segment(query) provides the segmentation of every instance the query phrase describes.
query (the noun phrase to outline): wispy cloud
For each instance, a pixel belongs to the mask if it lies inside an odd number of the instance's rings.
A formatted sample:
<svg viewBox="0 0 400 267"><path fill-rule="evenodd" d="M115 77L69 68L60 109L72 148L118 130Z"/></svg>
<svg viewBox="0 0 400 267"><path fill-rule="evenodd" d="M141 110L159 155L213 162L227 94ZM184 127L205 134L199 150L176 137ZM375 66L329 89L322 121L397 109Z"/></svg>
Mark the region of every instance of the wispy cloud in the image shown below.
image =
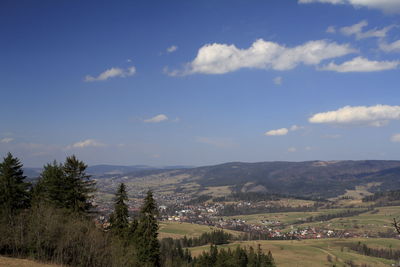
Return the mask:
<svg viewBox="0 0 400 267"><path fill-rule="evenodd" d="M369 126L380 127L386 125L391 120L400 120L400 106L378 105L373 106L346 106L337 110L320 113L315 114L308 119L310 123L330 124L345 125L365 125Z"/></svg>
<svg viewBox="0 0 400 267"><path fill-rule="evenodd" d="M122 77L126 77L134 75L136 72L136 68L133 66L131 66L126 69L118 68L113 67L113 68L108 69L101 73L96 77L89 75L86 76L84 80L86 82L103 81L107 80L111 78Z"/></svg>
<svg viewBox="0 0 400 267"><path fill-rule="evenodd" d="M13 141L15 139L10 137L6 137L1 139L0 138L0 143L9 143Z"/></svg>
<svg viewBox="0 0 400 267"><path fill-rule="evenodd" d="M368 38L382 38L386 37L387 33L395 26L391 25L380 29L375 28L367 31L363 31L363 28L367 26L368 22L364 20L356 24L350 26L342 27L340 30L341 33L347 36L355 36L357 40Z"/></svg>
<svg viewBox="0 0 400 267"><path fill-rule="evenodd" d="M391 136L391 141L394 142L400 142L400 134L395 134Z"/></svg>
<svg viewBox="0 0 400 267"><path fill-rule="evenodd" d="M387 52L400 52L400 40L398 40L392 43L380 42L379 47L382 51Z"/></svg>
<svg viewBox="0 0 400 267"><path fill-rule="evenodd" d="M174 45L173 45L169 47L165 50L169 53L170 53L174 52L178 50L178 46Z"/></svg>
<svg viewBox="0 0 400 267"><path fill-rule="evenodd" d="M167 121L168 119L168 117L164 114L159 114L151 118L143 120L146 123L158 123L163 121Z"/></svg>
<svg viewBox="0 0 400 267"><path fill-rule="evenodd" d="M356 8L363 7L380 10L386 13L399 13L400 11L400 1L396 0L298 0L298 3L302 4L319 3L327 3L336 5L341 4L345 4L352 5Z"/></svg>
<svg viewBox="0 0 400 267"><path fill-rule="evenodd" d="M289 147L287 151L291 153L293 153L297 151L298 150L294 147Z"/></svg>
<svg viewBox="0 0 400 267"><path fill-rule="evenodd" d="M339 44L325 40L310 41L301 45L291 48L273 42L265 41L262 39L258 39L248 49L240 49L233 45L215 43L205 45L199 49L197 55L193 61L186 64L186 67L182 70L177 70L169 71L168 68L164 68L164 72L172 76L186 75L198 73L207 74L222 74L239 70L243 68L266 69L270 69L283 71L292 69L296 67L300 64L311 65L316 65L325 60L340 57L357 51L346 44Z"/></svg>
<svg viewBox="0 0 400 267"><path fill-rule="evenodd" d="M78 148L95 147L103 147L106 145L104 144L99 142L93 139L85 139L87 140L77 142L71 145L67 146L67 149Z"/></svg>
<svg viewBox="0 0 400 267"><path fill-rule="evenodd" d="M281 136L286 135L290 132L288 131L297 131L305 128L303 126L293 125L291 127L287 128L282 128L278 129L270 130L264 133L265 136Z"/></svg>
<svg viewBox="0 0 400 267"><path fill-rule="evenodd" d="M287 128L279 128L281 129L270 130L264 133L264 135L269 136L280 136L287 135L289 131Z"/></svg>
<svg viewBox="0 0 400 267"><path fill-rule="evenodd" d="M357 57L338 65L338 64L332 62L325 66L319 68L317 69L326 71L347 72L370 72L383 71L387 70L396 69L400 65L400 61L377 61L369 60L365 58L361 57Z"/></svg>
<svg viewBox="0 0 400 267"><path fill-rule="evenodd" d="M279 77L275 77L273 80L274 84L280 86L278 85L282 85L283 79L281 76L277 76Z"/></svg>

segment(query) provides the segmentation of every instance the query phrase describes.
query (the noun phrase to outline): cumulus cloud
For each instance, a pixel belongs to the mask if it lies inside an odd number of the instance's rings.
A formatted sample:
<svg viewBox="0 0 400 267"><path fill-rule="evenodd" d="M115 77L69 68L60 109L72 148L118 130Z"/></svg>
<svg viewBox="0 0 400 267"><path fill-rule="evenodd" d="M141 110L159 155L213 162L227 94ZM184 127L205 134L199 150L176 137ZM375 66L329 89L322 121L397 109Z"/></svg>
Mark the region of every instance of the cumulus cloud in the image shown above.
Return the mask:
<svg viewBox="0 0 400 267"><path fill-rule="evenodd" d="M338 65L338 64L332 62L325 66L319 68L319 70L331 71L342 72L372 72L396 69L400 63L400 61L374 61L361 57L357 57Z"/></svg>
<svg viewBox="0 0 400 267"><path fill-rule="evenodd" d="M175 51L179 48L175 45L173 45L169 47L165 50L169 53L175 52Z"/></svg>
<svg viewBox="0 0 400 267"><path fill-rule="evenodd" d="M283 78L279 76L277 78L276 76L273 80L274 84L277 85L281 85L283 81Z"/></svg>
<svg viewBox="0 0 400 267"><path fill-rule="evenodd" d="M376 105L374 106L346 106L337 110L320 113L315 114L309 118L309 123L323 123L327 124L348 125L365 125L369 126L380 127L388 124L389 120L396 120L400 119L400 106L380 105Z"/></svg>
<svg viewBox="0 0 400 267"><path fill-rule="evenodd" d="M325 60L340 57L357 51L346 44L339 44L325 40L310 41L301 45L292 48L276 43L257 39L248 49L240 49L233 45L215 43L205 45L199 49L197 55L193 61L186 64L185 70L179 70L169 71L166 67L163 71L172 76L187 75L196 73L209 74L222 74L235 71L243 68L266 69L280 70L281 71L293 69L300 64L311 65L316 65Z"/></svg>
<svg viewBox="0 0 400 267"><path fill-rule="evenodd" d="M86 139L86 140L78 142L75 143L67 147L67 149L78 148L95 147L102 147L106 145L104 144L99 142L93 139Z"/></svg>
<svg viewBox="0 0 400 267"><path fill-rule="evenodd" d="M279 128L281 129L272 130L265 132L264 136L265 135L268 136L280 136L285 135L290 131L286 128Z"/></svg>
<svg viewBox="0 0 400 267"><path fill-rule="evenodd" d="M164 114L159 114L151 118L143 120L144 122L149 123L157 123L168 120L168 117Z"/></svg>
<svg viewBox="0 0 400 267"><path fill-rule="evenodd" d="M15 139L13 138L8 137L0 139L0 143L9 143L13 141Z"/></svg>
<svg viewBox="0 0 400 267"><path fill-rule="evenodd" d="M263 134L266 136L280 136L288 134L291 131L296 131L304 129L304 127L303 126L295 125L290 126L292 127L286 128L282 128L268 131Z"/></svg>
<svg viewBox="0 0 400 267"><path fill-rule="evenodd" d="M387 52L400 52L400 40L398 40L392 43L381 42L379 45L379 47L382 51Z"/></svg>
<svg viewBox="0 0 400 267"><path fill-rule="evenodd" d="M84 80L86 82L103 81L107 80L111 78L120 77L126 77L134 75L136 72L136 68L133 66L131 66L126 69L116 68L113 67L113 68L108 69L101 73L96 77L89 75L86 76Z"/></svg>
<svg viewBox="0 0 400 267"><path fill-rule="evenodd" d="M341 33L347 36L352 36L354 35L358 40L368 38L374 38L372 37L378 38L382 38L386 37L387 33L395 26L391 25L380 29L375 28L364 32L362 29L368 25L368 22L365 20L362 21L356 24L350 26L342 27L340 30Z"/></svg>
<svg viewBox="0 0 400 267"><path fill-rule="evenodd" d="M394 134L393 136L392 134L391 141L394 142L400 142L400 134Z"/></svg>
<svg viewBox="0 0 400 267"><path fill-rule="evenodd" d="M327 3L336 5L339 4L347 4L352 5L357 8L362 7L370 8L373 9L377 9L387 13L399 13L400 11L400 1L396 0L298 0L298 3L302 4L317 3Z"/></svg>

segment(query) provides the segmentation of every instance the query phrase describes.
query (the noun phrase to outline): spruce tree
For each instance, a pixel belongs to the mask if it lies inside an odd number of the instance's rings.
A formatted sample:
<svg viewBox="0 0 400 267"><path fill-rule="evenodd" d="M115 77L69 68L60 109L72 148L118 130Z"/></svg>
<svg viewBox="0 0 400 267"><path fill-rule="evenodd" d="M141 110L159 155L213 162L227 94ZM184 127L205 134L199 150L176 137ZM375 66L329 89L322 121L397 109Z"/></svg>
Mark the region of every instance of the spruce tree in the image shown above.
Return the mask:
<svg viewBox="0 0 400 267"><path fill-rule="evenodd" d="M8 223L12 224L14 215L20 210L29 206L30 196L29 189L31 184L25 181L26 177L23 174L22 164L18 158L14 157L9 152L6 157L3 158L3 162L0 163L0 214L2 218L6 219Z"/></svg>
<svg viewBox="0 0 400 267"><path fill-rule="evenodd" d="M127 232L129 226L129 222L128 218L129 216L128 211L128 207L126 203L128 200L127 192L126 191L126 187L124 183L121 183L118 187L114 201L114 211L111 215L110 217L111 231L118 236L123 237Z"/></svg>
<svg viewBox="0 0 400 267"><path fill-rule="evenodd" d="M155 267L160 266L160 246L159 242L157 238L158 234L158 224L157 220L158 212L157 206L151 191L148 191L143 205L141 209L140 214L139 220L137 228L135 232L136 239L137 249L139 260L145 266L153 266Z"/></svg>
<svg viewBox="0 0 400 267"><path fill-rule="evenodd" d="M41 174L38 181L33 189L33 202L40 202L44 201L51 204L58 208L64 208L66 200L65 177L63 169L63 165L53 161L53 163L45 165Z"/></svg>
<svg viewBox="0 0 400 267"><path fill-rule="evenodd" d="M83 162L79 160L74 156L67 157L63 167L65 178L65 183L64 188L66 196L65 206L75 212L88 212L92 207L91 203L89 202L90 198L90 194L95 191L95 182L92 180L90 175L86 174L87 165Z"/></svg>

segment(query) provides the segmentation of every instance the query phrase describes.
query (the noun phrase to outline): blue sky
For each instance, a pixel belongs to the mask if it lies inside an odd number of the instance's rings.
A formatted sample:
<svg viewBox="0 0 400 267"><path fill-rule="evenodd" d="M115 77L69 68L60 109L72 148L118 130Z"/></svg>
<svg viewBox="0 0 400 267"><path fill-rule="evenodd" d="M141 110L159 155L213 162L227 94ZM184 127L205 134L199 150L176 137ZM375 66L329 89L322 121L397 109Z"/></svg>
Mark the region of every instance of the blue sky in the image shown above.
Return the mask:
<svg viewBox="0 0 400 267"><path fill-rule="evenodd" d="M40 166L54 159L62 161L66 155L75 154L89 164L205 165L233 161L264 161L289 160L400 159L400 72L400 0L305 0L133 1L38 1L6 0L0 2L0 113L0 155L10 151L22 159L26 166Z"/></svg>

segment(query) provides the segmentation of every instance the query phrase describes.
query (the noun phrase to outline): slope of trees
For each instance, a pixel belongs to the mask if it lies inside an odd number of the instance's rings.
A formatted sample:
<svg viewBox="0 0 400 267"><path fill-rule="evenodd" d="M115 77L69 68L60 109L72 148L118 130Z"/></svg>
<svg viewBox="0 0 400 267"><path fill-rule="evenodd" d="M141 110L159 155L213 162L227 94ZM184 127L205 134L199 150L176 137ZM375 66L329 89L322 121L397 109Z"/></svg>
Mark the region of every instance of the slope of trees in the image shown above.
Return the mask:
<svg viewBox="0 0 400 267"><path fill-rule="evenodd" d="M95 225L93 218L93 207L91 203L91 196L95 189L95 185L90 176L86 174L86 164L79 160L75 156L67 157L63 164L55 162L45 165L38 181L33 187L25 181L20 161L9 153L0 164L0 198L1 202L0 211L1 216L0 225L0 254L4 255L22 257L30 257L38 260L57 263L67 266L86 267L114 267L142 266L146 267L211 266L268 266L273 266L273 260L271 255L262 253L260 249L255 253L253 249L219 250L213 245L210 252L205 252L197 258L192 258L188 249L183 250L181 242L176 242L171 239L158 241L158 208L151 191L148 192L138 218L129 218L127 202L128 198L125 185L121 183L117 189L114 201L114 211L111 216L110 229L106 230ZM208 242L219 244L227 242L228 236L221 231L204 235L198 240L186 240L185 245Z"/></svg>

